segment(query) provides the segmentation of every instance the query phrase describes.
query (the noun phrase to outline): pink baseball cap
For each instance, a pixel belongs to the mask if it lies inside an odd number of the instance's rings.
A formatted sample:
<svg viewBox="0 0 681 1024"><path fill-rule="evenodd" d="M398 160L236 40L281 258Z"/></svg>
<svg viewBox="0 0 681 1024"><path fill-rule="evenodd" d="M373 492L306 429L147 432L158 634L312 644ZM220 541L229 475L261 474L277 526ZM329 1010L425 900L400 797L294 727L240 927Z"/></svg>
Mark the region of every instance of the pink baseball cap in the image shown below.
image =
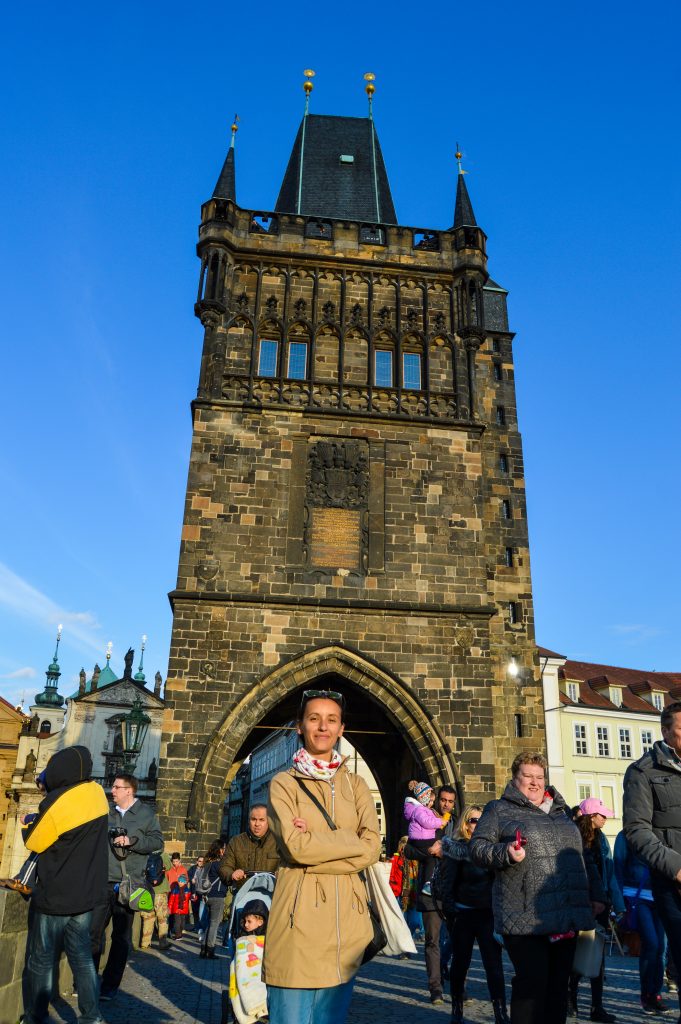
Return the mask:
<svg viewBox="0 0 681 1024"><path fill-rule="evenodd" d="M608 808L597 798L590 797L585 799L580 803L579 808L583 815L600 814L606 818L614 818L614 811Z"/></svg>

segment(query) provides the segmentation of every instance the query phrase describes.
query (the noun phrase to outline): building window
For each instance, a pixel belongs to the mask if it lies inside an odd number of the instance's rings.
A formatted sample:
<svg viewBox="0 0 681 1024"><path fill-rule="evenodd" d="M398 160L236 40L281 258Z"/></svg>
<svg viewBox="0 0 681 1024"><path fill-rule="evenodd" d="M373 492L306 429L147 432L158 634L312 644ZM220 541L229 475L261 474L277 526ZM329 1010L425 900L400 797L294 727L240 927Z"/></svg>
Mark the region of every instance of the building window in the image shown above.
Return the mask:
<svg viewBox="0 0 681 1024"><path fill-rule="evenodd" d="M567 691L567 695L571 701L576 703L579 698L579 691L578 684L574 682L568 682L566 687Z"/></svg>
<svg viewBox="0 0 681 1024"><path fill-rule="evenodd" d="M524 733L523 730L523 718L521 713L515 713L514 716L514 734L515 738L523 738Z"/></svg>
<svg viewBox="0 0 681 1024"><path fill-rule="evenodd" d="M580 803L584 800L589 798L592 794L592 785L589 783L578 783L577 787L578 797L578 802Z"/></svg>
<svg viewBox="0 0 681 1024"><path fill-rule="evenodd" d="M501 406L497 406L496 411L496 421L497 425L502 426L506 426L506 418L505 407Z"/></svg>
<svg viewBox="0 0 681 1024"><path fill-rule="evenodd" d="M502 501L502 518L506 520L511 519L511 507L510 502L507 498Z"/></svg>
<svg viewBox="0 0 681 1024"><path fill-rule="evenodd" d="M509 471L509 463L507 454L502 452L499 456L499 469L502 474L507 474Z"/></svg>
<svg viewBox="0 0 681 1024"><path fill-rule="evenodd" d="M626 759L630 760L632 756L631 734L629 728L619 728L619 739L620 757Z"/></svg>
<svg viewBox="0 0 681 1024"><path fill-rule="evenodd" d="M499 339L493 339L492 346L494 352L499 353L501 349L500 348L500 343Z"/></svg>
<svg viewBox="0 0 681 1024"><path fill-rule="evenodd" d="M610 757L610 749L608 728L605 726L596 726L596 735L598 756L605 757Z"/></svg>
<svg viewBox="0 0 681 1024"><path fill-rule="evenodd" d="M508 601L508 612L509 622L512 624L517 624L520 619L520 606L518 602L512 601Z"/></svg>
<svg viewBox="0 0 681 1024"><path fill-rule="evenodd" d="M641 731L641 746L642 754L644 754L653 747L653 731L646 729Z"/></svg>
<svg viewBox="0 0 681 1024"><path fill-rule="evenodd" d="M574 732L575 754L578 755L588 755L586 725L582 724L574 724Z"/></svg>
<svg viewBox="0 0 681 1024"><path fill-rule="evenodd" d="M307 343L303 342L290 342L288 346L288 360L287 375L288 379L305 380L307 373Z"/></svg>
<svg viewBox="0 0 681 1024"><path fill-rule="evenodd" d="M664 699L662 693L653 693L652 698L652 702L655 708L659 711L663 711Z"/></svg>
<svg viewBox="0 0 681 1024"><path fill-rule="evenodd" d="M505 547L505 563L506 567L513 567L514 563L513 548L511 547Z"/></svg>
<svg viewBox="0 0 681 1024"><path fill-rule="evenodd" d="M44 720L40 725L39 732L43 735L51 733L51 722L48 720Z"/></svg>
<svg viewBox="0 0 681 1024"><path fill-rule="evenodd" d="M393 387L393 352L389 350L376 349L375 354L375 385L382 387Z"/></svg>
<svg viewBox="0 0 681 1024"><path fill-rule="evenodd" d="M493 364L493 371L494 381L501 382L503 378L502 368L501 363L495 361Z"/></svg>
<svg viewBox="0 0 681 1024"><path fill-rule="evenodd" d="M609 691L609 699L615 706L620 707L622 702L622 690L618 687L611 687Z"/></svg>
<svg viewBox="0 0 681 1024"><path fill-rule="evenodd" d="M258 375L262 377L277 377L277 372L278 341L261 339L259 347Z"/></svg>
<svg viewBox="0 0 681 1024"><path fill-rule="evenodd" d="M403 388L413 390L421 390L421 356L417 353L405 352L403 355Z"/></svg>

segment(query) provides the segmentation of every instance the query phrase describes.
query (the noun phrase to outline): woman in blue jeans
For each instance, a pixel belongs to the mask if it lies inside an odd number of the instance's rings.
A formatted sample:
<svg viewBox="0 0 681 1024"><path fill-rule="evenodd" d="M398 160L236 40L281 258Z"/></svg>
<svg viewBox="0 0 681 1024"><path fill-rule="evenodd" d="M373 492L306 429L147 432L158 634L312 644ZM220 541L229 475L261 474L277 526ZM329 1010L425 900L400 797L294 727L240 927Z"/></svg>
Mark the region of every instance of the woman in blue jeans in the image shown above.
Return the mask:
<svg viewBox="0 0 681 1024"><path fill-rule="evenodd" d="M664 981L664 970L667 939L653 900L649 868L629 847L624 832L620 832L616 839L614 850L614 867L616 876L625 899L630 926L634 926L640 937L641 943L639 961L641 1004L644 1012L662 1013L670 1007L663 1002L661 994Z"/></svg>
<svg viewBox="0 0 681 1024"><path fill-rule="evenodd" d="M263 976L268 988L269 1024L344 1024L349 1009L354 978L373 933L361 871L379 860L381 848L375 805L365 780L349 772L346 761L335 749L344 729L345 697L336 690L308 690L303 692L296 725L302 742L289 771L277 774L270 783L268 815L281 860L267 928Z"/></svg>

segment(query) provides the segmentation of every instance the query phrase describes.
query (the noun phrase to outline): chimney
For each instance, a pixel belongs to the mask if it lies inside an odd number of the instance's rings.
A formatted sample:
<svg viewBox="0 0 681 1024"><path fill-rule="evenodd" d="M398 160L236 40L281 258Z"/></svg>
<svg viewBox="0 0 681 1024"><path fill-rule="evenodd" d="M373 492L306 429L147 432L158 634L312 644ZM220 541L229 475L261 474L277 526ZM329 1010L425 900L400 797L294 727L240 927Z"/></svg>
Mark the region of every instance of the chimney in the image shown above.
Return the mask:
<svg viewBox="0 0 681 1024"><path fill-rule="evenodd" d="M155 675L154 688L154 692L155 696L160 697L161 695L162 676L158 670Z"/></svg>
<svg viewBox="0 0 681 1024"><path fill-rule="evenodd" d="M97 690L99 677L101 672L100 666L96 663L94 667L91 681L90 692L93 693Z"/></svg>
<svg viewBox="0 0 681 1024"><path fill-rule="evenodd" d="M84 668L81 668L79 675L79 696L83 696L86 691L86 674Z"/></svg>

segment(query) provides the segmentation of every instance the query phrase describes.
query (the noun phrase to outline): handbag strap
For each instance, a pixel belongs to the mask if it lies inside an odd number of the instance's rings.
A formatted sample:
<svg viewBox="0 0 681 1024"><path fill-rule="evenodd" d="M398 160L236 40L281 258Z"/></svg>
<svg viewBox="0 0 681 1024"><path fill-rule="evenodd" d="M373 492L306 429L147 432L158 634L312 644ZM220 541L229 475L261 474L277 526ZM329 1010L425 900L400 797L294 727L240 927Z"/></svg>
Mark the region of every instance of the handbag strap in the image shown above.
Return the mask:
<svg viewBox="0 0 681 1024"><path fill-rule="evenodd" d="M303 780L296 776L294 776L296 782L305 793L320 812L331 830L334 831L338 829L338 827L326 810L321 802L308 788ZM366 877L364 871L360 870L357 875L366 886Z"/></svg>

